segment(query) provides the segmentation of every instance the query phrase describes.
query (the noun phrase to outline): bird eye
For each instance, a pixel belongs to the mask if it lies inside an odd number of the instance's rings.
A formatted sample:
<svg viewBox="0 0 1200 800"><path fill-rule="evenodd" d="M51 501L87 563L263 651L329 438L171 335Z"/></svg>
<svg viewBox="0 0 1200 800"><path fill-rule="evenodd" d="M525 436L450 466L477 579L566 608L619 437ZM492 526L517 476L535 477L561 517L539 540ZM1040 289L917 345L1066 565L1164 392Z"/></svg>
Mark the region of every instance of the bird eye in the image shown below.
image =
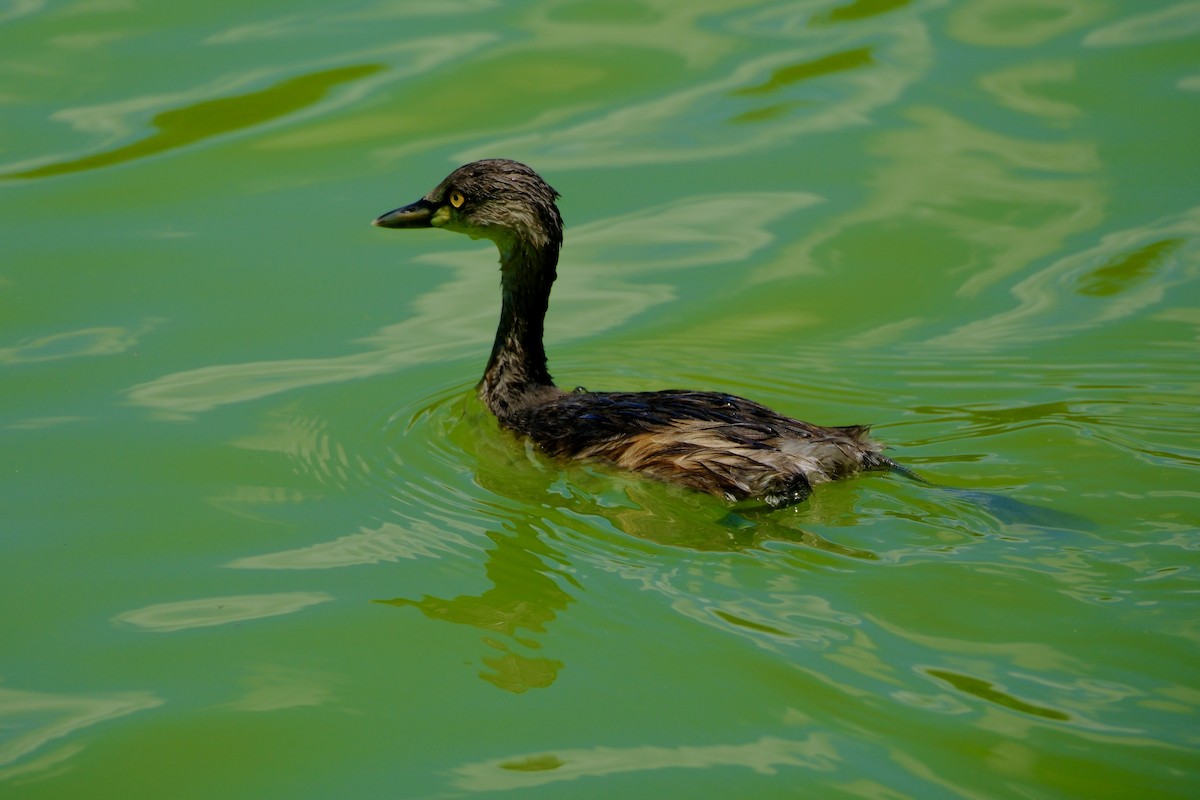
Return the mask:
<svg viewBox="0 0 1200 800"><path fill-rule="evenodd" d="M451 192L450 197L450 203L455 208L459 208L465 203L465 196L460 192L456 190Z"/></svg>

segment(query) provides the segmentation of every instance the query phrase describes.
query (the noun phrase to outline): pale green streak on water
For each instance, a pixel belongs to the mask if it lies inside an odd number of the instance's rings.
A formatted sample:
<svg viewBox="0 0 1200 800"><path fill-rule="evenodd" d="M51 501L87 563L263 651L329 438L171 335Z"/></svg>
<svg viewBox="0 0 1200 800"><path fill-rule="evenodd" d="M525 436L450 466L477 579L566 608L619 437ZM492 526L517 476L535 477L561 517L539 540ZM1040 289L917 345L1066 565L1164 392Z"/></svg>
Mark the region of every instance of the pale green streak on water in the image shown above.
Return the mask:
<svg viewBox="0 0 1200 800"><path fill-rule="evenodd" d="M1197 795L1200 618L1196 609L1200 175L1200 10L1195 2L659 2L126 4L29 0L0 6L0 470L0 795L7 797L844 797L1184 797ZM420 196L457 163L487 154L528 160L562 192L568 237L548 324L552 370L564 385L629 389L693 386L738 392L819 423L873 422L895 457L939 482L1070 513L1055 523L998 519L970 498L884 476L825 486L797 510L732 518L721 503L588 466L554 464L497 429L471 396L496 318L495 252L456 236L370 229L372 216Z"/></svg>

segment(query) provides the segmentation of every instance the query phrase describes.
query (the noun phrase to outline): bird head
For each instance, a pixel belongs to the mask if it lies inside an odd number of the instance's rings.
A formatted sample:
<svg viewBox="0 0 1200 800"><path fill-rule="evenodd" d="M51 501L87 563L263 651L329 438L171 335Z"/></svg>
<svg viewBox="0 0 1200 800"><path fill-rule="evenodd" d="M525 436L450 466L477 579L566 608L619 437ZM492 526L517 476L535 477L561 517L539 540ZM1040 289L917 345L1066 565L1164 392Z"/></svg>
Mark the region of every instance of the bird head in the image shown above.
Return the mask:
<svg viewBox="0 0 1200 800"><path fill-rule="evenodd" d="M552 243L557 247L562 240L562 220L555 203L558 193L527 165L504 159L487 159L466 164L456 169L420 200L382 215L372 221L375 226L390 228L415 228L436 227L494 241L503 253L518 245L541 249Z"/></svg>

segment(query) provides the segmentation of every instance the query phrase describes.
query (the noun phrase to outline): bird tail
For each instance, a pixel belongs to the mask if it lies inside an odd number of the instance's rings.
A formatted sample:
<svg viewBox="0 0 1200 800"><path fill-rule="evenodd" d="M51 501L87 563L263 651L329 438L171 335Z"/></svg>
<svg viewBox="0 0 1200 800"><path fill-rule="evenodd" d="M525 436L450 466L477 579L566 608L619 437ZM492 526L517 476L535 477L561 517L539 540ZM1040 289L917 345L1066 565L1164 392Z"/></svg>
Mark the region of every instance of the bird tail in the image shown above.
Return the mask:
<svg viewBox="0 0 1200 800"><path fill-rule="evenodd" d="M926 479L913 470L891 459L879 454L874 454L874 456L866 465L868 469L886 471L898 474L917 483L925 485L934 486L932 482Z"/></svg>

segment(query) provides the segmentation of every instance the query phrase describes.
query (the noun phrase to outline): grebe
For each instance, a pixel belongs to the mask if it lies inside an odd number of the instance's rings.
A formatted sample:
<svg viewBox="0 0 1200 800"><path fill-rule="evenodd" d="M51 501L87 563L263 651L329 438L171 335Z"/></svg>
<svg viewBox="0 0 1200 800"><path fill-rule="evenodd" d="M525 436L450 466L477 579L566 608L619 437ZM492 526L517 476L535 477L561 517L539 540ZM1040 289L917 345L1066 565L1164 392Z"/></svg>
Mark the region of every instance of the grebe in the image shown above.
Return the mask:
<svg viewBox="0 0 1200 800"><path fill-rule="evenodd" d="M477 393L503 426L529 437L541 450L555 457L598 460L725 498L731 502L755 498L779 509L809 497L813 485L871 470L909 471L880 454L883 447L868 437L868 426L824 427L789 418L750 400L721 393L697 391L614 392L564 391L555 385L549 373L543 342L543 324L562 242L563 223L555 201L560 195L528 166L511 160L489 159L460 166L420 200L377 217L372 224L388 228L440 228L494 241L500 252L502 303L497 335Z"/></svg>

